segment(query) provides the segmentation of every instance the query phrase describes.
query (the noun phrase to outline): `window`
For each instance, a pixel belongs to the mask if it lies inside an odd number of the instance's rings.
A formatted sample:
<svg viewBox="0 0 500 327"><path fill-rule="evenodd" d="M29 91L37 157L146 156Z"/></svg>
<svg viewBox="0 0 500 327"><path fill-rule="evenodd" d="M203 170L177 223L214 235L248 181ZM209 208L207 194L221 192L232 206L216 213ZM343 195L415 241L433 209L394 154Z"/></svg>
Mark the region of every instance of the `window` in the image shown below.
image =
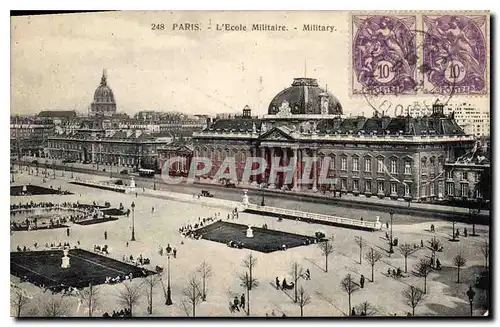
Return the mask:
<svg viewBox="0 0 500 327"><path fill-rule="evenodd" d="M411 175L411 162L409 161L405 161L405 174L407 175Z"/></svg>
<svg viewBox="0 0 500 327"><path fill-rule="evenodd" d="M454 196L454 183L452 182L448 182L447 185L447 195L450 196Z"/></svg>
<svg viewBox="0 0 500 327"><path fill-rule="evenodd" d="M391 194L397 194L397 183L391 183Z"/></svg>
<svg viewBox="0 0 500 327"><path fill-rule="evenodd" d="M335 157L331 156L333 157L330 157L329 169L332 170L336 169L335 168Z"/></svg>
<svg viewBox="0 0 500 327"><path fill-rule="evenodd" d="M405 186L405 190L404 195L406 196L410 196L410 186L408 184L404 184Z"/></svg>
<svg viewBox="0 0 500 327"><path fill-rule="evenodd" d="M391 162L391 174L397 174L397 163L396 159L392 159Z"/></svg>
<svg viewBox="0 0 500 327"><path fill-rule="evenodd" d="M365 192L370 193L371 191L371 181L365 181Z"/></svg>
<svg viewBox="0 0 500 327"><path fill-rule="evenodd" d="M383 194L384 192L384 183L382 182L378 182L377 188L378 192L379 193Z"/></svg>
<svg viewBox="0 0 500 327"><path fill-rule="evenodd" d="M451 169L450 171L446 171L446 178L449 179L453 179L453 172Z"/></svg>
<svg viewBox="0 0 500 327"><path fill-rule="evenodd" d="M381 158L380 157L377 161L377 172L379 173L383 173L384 171L384 160Z"/></svg>
<svg viewBox="0 0 500 327"><path fill-rule="evenodd" d="M462 180L467 180L467 176L468 178L467 172L462 172Z"/></svg>
<svg viewBox="0 0 500 327"><path fill-rule="evenodd" d="M359 171L359 159L357 158L353 158L353 169L351 170L355 171Z"/></svg>
<svg viewBox="0 0 500 327"><path fill-rule="evenodd" d="M464 197L468 197L468 185L464 183L462 183L461 186L461 196Z"/></svg>
<svg viewBox="0 0 500 327"><path fill-rule="evenodd" d="M357 180L353 180L353 191L359 191L359 181Z"/></svg>
<svg viewBox="0 0 500 327"><path fill-rule="evenodd" d="M430 196L435 196L435 186L434 182L431 182L430 185Z"/></svg>
<svg viewBox="0 0 500 327"><path fill-rule="evenodd" d="M369 158L365 158L365 172L371 172L371 159Z"/></svg>
<svg viewBox="0 0 500 327"><path fill-rule="evenodd" d="M346 190L347 188L347 179L343 178L342 180L341 178L341 188L342 190Z"/></svg>
<svg viewBox="0 0 500 327"><path fill-rule="evenodd" d="M347 169L347 159L346 157L342 157L341 160L341 170L342 170L346 171Z"/></svg>

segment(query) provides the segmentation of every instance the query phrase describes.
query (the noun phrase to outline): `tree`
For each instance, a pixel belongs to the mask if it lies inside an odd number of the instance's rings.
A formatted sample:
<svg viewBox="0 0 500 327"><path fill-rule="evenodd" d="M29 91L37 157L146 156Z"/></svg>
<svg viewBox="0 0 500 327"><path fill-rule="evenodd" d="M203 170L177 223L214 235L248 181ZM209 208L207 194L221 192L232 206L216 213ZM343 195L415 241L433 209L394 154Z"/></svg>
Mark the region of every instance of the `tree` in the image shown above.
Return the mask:
<svg viewBox="0 0 500 327"><path fill-rule="evenodd" d="M488 264L489 250L490 252L489 247L488 240L486 240L480 245L481 249L481 250L485 259L485 267L488 268Z"/></svg>
<svg viewBox="0 0 500 327"><path fill-rule="evenodd" d="M63 317L68 315L70 310L69 309L68 303L64 301L60 298L55 298L53 297L48 300L43 302L41 315L45 317Z"/></svg>
<svg viewBox="0 0 500 327"><path fill-rule="evenodd" d="M460 271L461 267L465 266L466 262L466 260L462 253L460 251L453 259L453 263L457 268L457 283L460 283Z"/></svg>
<svg viewBox="0 0 500 327"><path fill-rule="evenodd" d="M298 301L296 301L300 308L301 316L302 318L303 316L303 308L306 306L311 303L311 298L309 295L302 286L301 286L298 292Z"/></svg>
<svg viewBox="0 0 500 327"><path fill-rule="evenodd" d="M18 288L15 288L12 295L11 293L11 303L14 308L15 306L16 312L16 316L17 318L21 317L22 308L28 303L30 299L26 296L22 289Z"/></svg>
<svg viewBox="0 0 500 327"><path fill-rule="evenodd" d="M132 284L131 280L130 282L126 282L122 283L124 287L123 289L119 291L118 296L118 303L123 306L124 306L129 309L131 317L133 314L133 307L138 303L141 296L141 294L139 286L132 285Z"/></svg>
<svg viewBox="0 0 500 327"><path fill-rule="evenodd" d="M366 301L356 306L355 311L361 316L372 316L376 314L377 312L377 308L370 303Z"/></svg>
<svg viewBox="0 0 500 327"><path fill-rule="evenodd" d="M91 318L93 314L96 310L99 304L99 288L95 286L94 286L90 283L88 288L82 290L80 293L81 300L82 302L88 310L88 314Z"/></svg>
<svg viewBox="0 0 500 327"><path fill-rule="evenodd" d="M353 293L359 289L359 287L354 281L351 275L352 274L347 274L343 279L341 282L341 286L342 290L348 294L349 314L351 313L351 297L352 293Z"/></svg>
<svg viewBox="0 0 500 327"><path fill-rule="evenodd" d="M184 289L183 290L183 294L191 306L192 312L192 317L196 317L196 308L197 304L201 301L202 295L200 282L197 277L194 276L189 279L188 283Z"/></svg>
<svg viewBox="0 0 500 327"><path fill-rule="evenodd" d="M402 294L406 301L407 305L411 307L412 309L412 314L414 317L415 313L415 308L423 301L424 297L424 292L420 289L411 285L410 284L409 288L402 291Z"/></svg>
<svg viewBox="0 0 500 327"><path fill-rule="evenodd" d="M372 283L374 280L374 267L377 261L378 262L382 257L382 255L378 252L373 250L373 248L372 247L368 253L366 253L365 258L371 266L371 277Z"/></svg>
<svg viewBox="0 0 500 327"><path fill-rule="evenodd" d="M294 302L297 302L298 298L298 282L301 276L303 275L304 271L303 267L299 264L297 262L293 262L292 266L291 267L291 271L290 273L293 279L294 283Z"/></svg>
<svg viewBox="0 0 500 327"><path fill-rule="evenodd" d="M203 261L199 267L197 271L200 273L202 281L202 301L206 301L206 283L208 279L212 276L212 270L210 265L205 261Z"/></svg>
<svg viewBox="0 0 500 327"><path fill-rule="evenodd" d="M149 276L145 278L144 283L147 287L146 288L146 294L148 298L148 313L151 314L153 313L153 291L154 287L159 281L158 276L156 275L149 275Z"/></svg>
<svg viewBox="0 0 500 327"><path fill-rule="evenodd" d="M363 240L362 236L355 236L355 240L357 245L358 245L360 250L359 259L360 264L362 264L362 251L365 246L366 246L366 242L367 241Z"/></svg>
<svg viewBox="0 0 500 327"><path fill-rule="evenodd" d="M333 253L334 249L332 244L334 239L333 236L331 237L325 241L321 242L318 243L318 247L319 247L321 251L323 256L325 256L325 272L328 272L328 256Z"/></svg>
<svg viewBox="0 0 500 327"><path fill-rule="evenodd" d="M408 256L414 252L414 250L410 244L404 243L399 246L399 250L402 255L404 256L405 262L405 273L407 273L407 260Z"/></svg>
<svg viewBox="0 0 500 327"><path fill-rule="evenodd" d="M257 262L257 259L253 257L252 253L250 253L247 257L247 258L243 260L243 266L249 270L249 278L251 281L253 277L252 272L253 274L253 269L255 266ZM251 290L252 285L250 285L250 289L248 290Z"/></svg>
<svg viewBox="0 0 500 327"><path fill-rule="evenodd" d="M426 279L428 275L432 270L431 261L426 259L422 259L417 263L416 268L416 275L419 277L423 277L424 279L424 291L423 289L424 295L426 292Z"/></svg>
<svg viewBox="0 0 500 327"><path fill-rule="evenodd" d="M250 314L250 290L253 288L257 287L259 284L256 278L252 277L251 279L248 271L244 273L239 275L240 283L240 284L246 291L247 296L246 294L247 311L246 312L248 317Z"/></svg>

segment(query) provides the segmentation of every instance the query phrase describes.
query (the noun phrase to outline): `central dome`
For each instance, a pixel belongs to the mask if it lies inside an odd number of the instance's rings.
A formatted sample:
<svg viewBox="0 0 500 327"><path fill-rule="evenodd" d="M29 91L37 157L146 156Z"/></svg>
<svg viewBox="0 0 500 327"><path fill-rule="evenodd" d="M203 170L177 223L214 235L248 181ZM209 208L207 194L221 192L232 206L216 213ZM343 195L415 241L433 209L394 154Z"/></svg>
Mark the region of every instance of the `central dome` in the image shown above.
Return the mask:
<svg viewBox="0 0 500 327"><path fill-rule="evenodd" d="M93 101L91 105L91 111L92 115L107 116L111 116L116 113L116 105L113 92L107 83L107 78L106 73L107 72L103 71L100 84L97 88L94 93Z"/></svg>
<svg viewBox="0 0 500 327"><path fill-rule="evenodd" d="M324 115L342 115L342 107L338 99L328 92L319 87L316 79L312 78L294 78L292 86L285 89L276 95L271 102L268 109L268 114L272 115L276 115L283 106L289 106L291 114Z"/></svg>

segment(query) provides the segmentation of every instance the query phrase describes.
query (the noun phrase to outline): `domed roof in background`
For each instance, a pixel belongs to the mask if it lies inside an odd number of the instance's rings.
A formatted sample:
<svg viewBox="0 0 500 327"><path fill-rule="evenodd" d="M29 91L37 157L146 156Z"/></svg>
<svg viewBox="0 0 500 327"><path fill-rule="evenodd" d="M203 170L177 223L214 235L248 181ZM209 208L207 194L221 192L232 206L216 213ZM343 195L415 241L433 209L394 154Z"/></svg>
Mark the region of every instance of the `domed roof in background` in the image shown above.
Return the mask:
<svg viewBox="0 0 500 327"><path fill-rule="evenodd" d="M337 98L330 93L319 87L316 79L312 78L295 78L292 84L292 86L285 89L276 95L271 102L268 109L268 114L273 115L277 114L285 101L287 102L291 112L291 114L300 114L319 115L323 114L336 115L342 115L342 107ZM323 97L328 99L328 108L327 112L323 111L321 107L321 98Z"/></svg>
<svg viewBox="0 0 500 327"><path fill-rule="evenodd" d="M111 89L107 84L107 77L105 71L103 71L103 75L102 76L100 85L99 85L94 94L94 103L115 103L114 95L112 90Z"/></svg>

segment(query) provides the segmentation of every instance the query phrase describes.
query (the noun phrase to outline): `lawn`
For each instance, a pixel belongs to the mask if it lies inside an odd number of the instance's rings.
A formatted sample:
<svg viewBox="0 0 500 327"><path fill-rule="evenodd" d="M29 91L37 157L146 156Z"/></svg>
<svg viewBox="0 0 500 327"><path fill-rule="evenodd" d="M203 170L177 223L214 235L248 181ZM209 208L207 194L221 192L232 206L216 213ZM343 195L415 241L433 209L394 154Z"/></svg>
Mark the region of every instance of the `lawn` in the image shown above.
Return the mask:
<svg viewBox="0 0 500 327"><path fill-rule="evenodd" d="M230 241L242 242L242 247L261 252L270 253L281 249L281 245L286 245L287 248L291 248L315 243L316 237L312 236L307 236L256 227L252 227L254 238L246 238L247 225L233 223L221 221L217 222L197 230L197 234L201 234L203 239L227 244Z"/></svg>

